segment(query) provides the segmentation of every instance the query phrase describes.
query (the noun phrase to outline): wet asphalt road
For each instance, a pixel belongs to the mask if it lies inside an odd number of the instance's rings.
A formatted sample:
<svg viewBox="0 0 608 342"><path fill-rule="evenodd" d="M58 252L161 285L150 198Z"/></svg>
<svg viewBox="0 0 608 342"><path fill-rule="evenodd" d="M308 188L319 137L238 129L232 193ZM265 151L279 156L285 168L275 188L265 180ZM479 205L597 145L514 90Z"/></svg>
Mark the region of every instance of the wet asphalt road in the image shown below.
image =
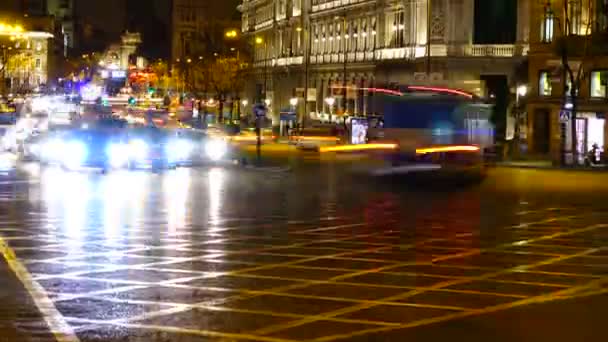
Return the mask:
<svg viewBox="0 0 608 342"><path fill-rule="evenodd" d="M341 167L328 166L284 172L218 168L180 169L158 174L143 172L119 172L106 175L46 169L27 164L17 175L0 177L0 235L5 245L2 252L55 330L62 330L64 341L322 341L355 340L359 341L440 340L460 337L479 341L508 336L505 340L543 339L542 332L568 331L577 322L566 314L563 323L538 324L548 313L571 312L589 307L589 297L606 301L608 286L608 173L495 169L481 184L455 187L434 183L416 186L355 176ZM514 335L514 318L516 322L536 322ZM608 308L602 306L591 313L594 317L605 317Z"/></svg>

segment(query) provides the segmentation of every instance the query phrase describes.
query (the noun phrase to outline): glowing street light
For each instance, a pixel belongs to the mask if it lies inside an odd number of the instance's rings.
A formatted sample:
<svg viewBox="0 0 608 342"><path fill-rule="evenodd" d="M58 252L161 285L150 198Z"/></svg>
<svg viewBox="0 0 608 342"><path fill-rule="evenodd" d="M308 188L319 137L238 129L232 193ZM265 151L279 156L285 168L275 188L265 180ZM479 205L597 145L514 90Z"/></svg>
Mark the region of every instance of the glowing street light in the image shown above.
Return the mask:
<svg viewBox="0 0 608 342"><path fill-rule="evenodd" d="M330 124L332 121L333 107L335 103L335 98L333 97L327 97L329 98L325 98L325 101L329 107L329 118Z"/></svg>
<svg viewBox="0 0 608 342"><path fill-rule="evenodd" d="M267 98L264 100L264 103L267 105L265 106L270 106L271 102L271 100Z"/></svg>
<svg viewBox="0 0 608 342"><path fill-rule="evenodd" d="M243 99L241 102L243 107L246 107L248 105L248 101L247 99Z"/></svg>
<svg viewBox="0 0 608 342"><path fill-rule="evenodd" d="M264 43L264 42L263 38L259 37L256 37L255 42L256 44L260 44Z"/></svg>
<svg viewBox="0 0 608 342"><path fill-rule="evenodd" d="M10 34L10 35L23 33L24 31L23 27L19 25L10 25L2 23L0 23L0 34Z"/></svg>
<svg viewBox="0 0 608 342"><path fill-rule="evenodd" d="M522 97L526 96L528 89L529 88L525 85L521 85L517 87L517 94Z"/></svg>
<svg viewBox="0 0 608 342"><path fill-rule="evenodd" d="M236 38L238 34L237 30L233 29L233 30L228 31L225 33L225 37L228 38Z"/></svg>
<svg viewBox="0 0 608 342"><path fill-rule="evenodd" d="M293 107L295 107L298 103L298 99L294 97L295 98L291 98L289 101L290 105Z"/></svg>

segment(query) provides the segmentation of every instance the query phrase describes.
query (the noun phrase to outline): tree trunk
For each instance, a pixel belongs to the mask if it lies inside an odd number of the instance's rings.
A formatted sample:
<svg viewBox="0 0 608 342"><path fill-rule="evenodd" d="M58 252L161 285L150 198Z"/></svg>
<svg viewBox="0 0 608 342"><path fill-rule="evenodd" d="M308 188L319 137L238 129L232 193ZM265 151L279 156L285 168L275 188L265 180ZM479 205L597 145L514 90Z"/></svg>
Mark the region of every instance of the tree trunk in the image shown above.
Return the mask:
<svg viewBox="0 0 608 342"><path fill-rule="evenodd" d="M222 99L220 98L218 106L218 124L223 123L223 106L224 104Z"/></svg>

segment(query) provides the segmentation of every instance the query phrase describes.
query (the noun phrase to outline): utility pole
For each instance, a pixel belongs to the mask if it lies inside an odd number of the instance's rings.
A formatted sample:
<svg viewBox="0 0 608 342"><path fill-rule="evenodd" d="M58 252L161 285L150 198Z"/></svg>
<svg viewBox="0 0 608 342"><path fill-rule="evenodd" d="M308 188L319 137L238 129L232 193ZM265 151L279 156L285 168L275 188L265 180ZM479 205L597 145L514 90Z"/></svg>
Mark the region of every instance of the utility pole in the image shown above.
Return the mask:
<svg viewBox="0 0 608 342"><path fill-rule="evenodd" d="M311 31L312 27L309 16L305 14L306 19L305 28L304 32L307 37L305 37L305 51L304 49L305 67L304 101L303 110L303 114L301 122L301 134L306 122L306 118L308 114L308 110L307 106L308 98L309 73L309 69L311 52L312 36Z"/></svg>
<svg viewBox="0 0 608 342"><path fill-rule="evenodd" d="M344 56L343 67L343 115L345 115L347 110L347 83L346 79L347 75L347 56L348 58L347 50L346 37L345 39L346 33L346 13L345 11L342 17L343 21L342 26L342 30L344 33L341 38L343 41Z"/></svg>
<svg viewBox="0 0 608 342"><path fill-rule="evenodd" d="M426 59L426 66L427 82L431 83L430 82L431 66L431 21L432 17L431 12L432 7L431 6L431 0L427 0L427 25L426 32L427 30Z"/></svg>

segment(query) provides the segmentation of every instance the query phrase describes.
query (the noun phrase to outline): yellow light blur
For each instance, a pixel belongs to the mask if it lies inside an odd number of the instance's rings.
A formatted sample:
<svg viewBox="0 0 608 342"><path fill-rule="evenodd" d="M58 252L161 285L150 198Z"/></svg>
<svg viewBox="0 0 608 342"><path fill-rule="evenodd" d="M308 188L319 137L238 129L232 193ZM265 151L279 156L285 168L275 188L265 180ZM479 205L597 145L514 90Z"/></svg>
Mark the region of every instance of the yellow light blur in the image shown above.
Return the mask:
<svg viewBox="0 0 608 342"><path fill-rule="evenodd" d="M256 37L255 42L257 44L262 44L264 42L262 38L260 37Z"/></svg>
<svg viewBox="0 0 608 342"><path fill-rule="evenodd" d="M230 30L225 33L225 36L228 38L233 38L237 37L238 34L236 30Z"/></svg>
<svg viewBox="0 0 608 342"><path fill-rule="evenodd" d="M24 28L20 25L16 25L12 26L7 24L0 23L0 33L5 34L15 34L24 32Z"/></svg>
<svg viewBox="0 0 608 342"><path fill-rule="evenodd" d="M437 153L446 152L475 152L480 150L479 146L465 145L460 146L440 146L425 148L416 149L416 153L419 154Z"/></svg>
<svg viewBox="0 0 608 342"><path fill-rule="evenodd" d="M346 145L322 147L320 149L320 153L333 152L349 152L369 150L390 150L395 149L399 146L397 144L389 143L373 143L372 144Z"/></svg>
<svg viewBox="0 0 608 342"><path fill-rule="evenodd" d="M291 140L313 141L339 141L340 139L339 137L333 136L295 136L291 138L293 139Z"/></svg>

